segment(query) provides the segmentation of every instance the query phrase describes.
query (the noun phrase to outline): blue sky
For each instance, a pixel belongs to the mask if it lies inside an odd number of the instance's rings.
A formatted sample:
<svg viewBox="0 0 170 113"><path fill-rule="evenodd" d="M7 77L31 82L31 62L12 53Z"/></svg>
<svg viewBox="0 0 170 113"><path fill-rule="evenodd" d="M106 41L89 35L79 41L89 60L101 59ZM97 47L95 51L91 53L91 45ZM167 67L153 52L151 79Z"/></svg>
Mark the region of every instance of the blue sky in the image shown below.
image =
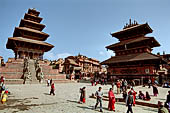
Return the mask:
<svg viewBox="0 0 170 113"><path fill-rule="evenodd" d="M140 25L141 24L148 22L150 26L153 30L153 34L148 34L148 36L154 36L157 41L162 45L153 49L153 53L162 52L170 53L169 45L170 41L170 10L169 3L170 5L170 0L106 0L26 0L0 0L0 56L4 57L5 61L10 57L14 57L14 54L12 50L6 49L6 45L8 37L12 37L14 28L19 26L20 21L29 8L36 8L40 13L40 17L44 18L41 23L47 25L43 32L47 33L51 36L45 41L56 46L50 51L44 54L44 58L51 60L57 59L60 57L65 57L69 55L76 55L79 53L87 56L93 58L95 58L101 61L105 60L114 54L112 52L105 49L105 46L118 42L118 40L113 37L111 37L110 33L116 32L122 29L124 25L128 22L130 18L137 21Z"/></svg>

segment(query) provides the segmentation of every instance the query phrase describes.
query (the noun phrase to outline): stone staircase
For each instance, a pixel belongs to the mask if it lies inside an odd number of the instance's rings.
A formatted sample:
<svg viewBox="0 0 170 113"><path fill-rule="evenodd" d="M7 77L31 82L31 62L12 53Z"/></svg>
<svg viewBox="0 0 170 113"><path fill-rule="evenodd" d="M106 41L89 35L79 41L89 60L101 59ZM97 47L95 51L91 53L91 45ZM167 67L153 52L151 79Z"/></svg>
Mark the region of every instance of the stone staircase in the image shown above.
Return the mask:
<svg viewBox="0 0 170 113"><path fill-rule="evenodd" d="M0 75L4 76L6 80L5 81L6 84L23 84L24 82L24 78L23 80L24 74L23 76L24 64L24 59L19 59L9 58L8 61L4 67L0 67ZM66 74L60 74L58 70L57 69L53 69L50 65L43 61L39 61L40 67L42 68L43 76L44 74L43 84L47 82L47 79L53 79L53 82L56 83L65 83L76 82L66 79ZM28 62L29 62L30 78L31 79L26 79L26 84L38 84L40 83L38 79L37 79L35 67L35 60L31 59L29 59Z"/></svg>
<svg viewBox="0 0 170 113"><path fill-rule="evenodd" d="M35 66L35 61L32 59L30 59L28 60L29 64L29 69L31 73L31 79L32 77L31 82L31 83L35 84L40 82L37 80Z"/></svg>
<svg viewBox="0 0 170 113"><path fill-rule="evenodd" d="M16 79L20 79L23 73L23 61L19 60L14 60L10 62L7 62L5 66L1 67L0 68L0 75L2 75L7 79L11 79L15 78Z"/></svg>

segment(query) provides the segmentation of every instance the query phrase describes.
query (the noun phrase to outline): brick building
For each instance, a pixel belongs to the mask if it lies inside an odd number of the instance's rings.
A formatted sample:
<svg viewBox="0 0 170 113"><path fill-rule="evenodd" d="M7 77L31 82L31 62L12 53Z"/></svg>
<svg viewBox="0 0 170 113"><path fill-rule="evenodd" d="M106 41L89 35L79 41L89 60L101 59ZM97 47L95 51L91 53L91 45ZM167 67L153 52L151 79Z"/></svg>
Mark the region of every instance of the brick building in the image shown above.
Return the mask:
<svg viewBox="0 0 170 113"><path fill-rule="evenodd" d="M64 73L64 60L61 58L57 59L59 60L54 60L50 62L50 65L53 66L53 69L58 69L59 71L59 73Z"/></svg>
<svg viewBox="0 0 170 113"><path fill-rule="evenodd" d="M66 58L65 57L64 68L66 74L74 74L76 78L84 77L88 76L86 77L92 77L95 73L99 73L101 68L99 61L95 59L91 58L89 58L85 56L79 54L78 56L70 56Z"/></svg>

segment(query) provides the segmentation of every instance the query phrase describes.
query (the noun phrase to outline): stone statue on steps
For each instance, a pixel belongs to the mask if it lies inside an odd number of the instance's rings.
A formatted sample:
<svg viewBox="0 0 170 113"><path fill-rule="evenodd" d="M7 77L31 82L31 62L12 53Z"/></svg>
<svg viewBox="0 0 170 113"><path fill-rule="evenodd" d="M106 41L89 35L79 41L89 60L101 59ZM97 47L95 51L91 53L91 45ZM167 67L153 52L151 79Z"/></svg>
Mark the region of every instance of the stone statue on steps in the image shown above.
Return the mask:
<svg viewBox="0 0 170 113"><path fill-rule="evenodd" d="M24 61L24 66L23 73L24 85L28 79L30 82L32 79L31 73L29 67L29 62L27 58L25 58Z"/></svg>
<svg viewBox="0 0 170 113"><path fill-rule="evenodd" d="M41 72L40 75L40 83L42 83L43 82L44 76L43 72Z"/></svg>
<svg viewBox="0 0 170 113"><path fill-rule="evenodd" d="M44 75L42 71L42 67L40 67L40 64L38 62L34 64L37 66L35 66L36 70L36 74L37 78L38 79L40 83L42 83L44 78Z"/></svg>
<svg viewBox="0 0 170 113"><path fill-rule="evenodd" d="M24 85L28 79L30 82L32 80L31 73L30 71L26 72L24 74Z"/></svg>

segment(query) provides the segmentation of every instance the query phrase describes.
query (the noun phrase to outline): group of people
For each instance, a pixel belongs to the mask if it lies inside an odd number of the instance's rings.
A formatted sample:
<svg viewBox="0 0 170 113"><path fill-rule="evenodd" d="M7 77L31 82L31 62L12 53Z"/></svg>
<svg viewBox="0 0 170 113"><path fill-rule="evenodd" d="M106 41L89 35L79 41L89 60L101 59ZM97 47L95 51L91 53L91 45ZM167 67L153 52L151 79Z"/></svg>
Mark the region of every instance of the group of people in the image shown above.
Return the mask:
<svg viewBox="0 0 170 113"><path fill-rule="evenodd" d="M107 85L107 78L95 79L95 78L91 80L91 82L92 86L96 86L97 84L106 85Z"/></svg>
<svg viewBox="0 0 170 113"><path fill-rule="evenodd" d="M116 84L117 88L117 94L120 94L122 92L126 92L127 90L128 82L126 80L122 79L121 80L117 80ZM114 91L114 82L112 82L112 88Z"/></svg>
<svg viewBox="0 0 170 113"><path fill-rule="evenodd" d="M129 111L132 113L133 113L132 109L132 105L136 105L135 104L136 93L133 88L131 88L131 89L128 93L128 94L125 99L127 107L128 107L127 113L129 113ZM112 88L110 88L108 92L108 96L109 100L108 105L108 110L110 111L114 111L115 113L115 105L116 99ZM94 108L96 109L99 103L100 105L100 112L103 112L102 107L102 100L103 96L102 87L98 87L100 88L97 90L95 94L96 98L96 103ZM85 91L86 93L85 88L87 87L82 87L84 88L80 88L80 99L79 103L85 103Z"/></svg>
<svg viewBox="0 0 170 113"><path fill-rule="evenodd" d="M128 108L127 113L129 113L129 111L132 113L133 113L132 109L132 105L136 105L135 104L136 93L133 89L132 87L131 89L128 93L128 96L127 94L125 101L126 99L126 105ZM115 105L116 99L112 88L110 88L108 94L109 101L108 106L108 110L116 112L115 111ZM95 95L97 99L96 102L95 109L96 109L98 104L100 103L100 112L104 112L102 110L102 102L103 92L101 91L102 89L100 86L98 91L96 91Z"/></svg>
<svg viewBox="0 0 170 113"><path fill-rule="evenodd" d="M102 98L103 96L102 87L98 87L100 88L96 91L95 95L96 97L96 101L95 108L95 110L100 102L100 112L104 112L102 110ZM115 111L114 102L115 104L115 98L114 94L112 90L112 89L111 87L108 93L109 99L108 109L111 111ZM85 89L87 87L82 87L84 88L80 88L80 99L79 103L85 103L86 102L85 99L86 92Z"/></svg>
<svg viewBox="0 0 170 113"><path fill-rule="evenodd" d="M155 97L156 96L158 95L158 88L157 84L158 86L158 81L153 79L154 80L148 79L148 85L149 87L147 88L151 88L152 85L153 89L153 93Z"/></svg>
<svg viewBox="0 0 170 113"><path fill-rule="evenodd" d="M117 86L117 94L121 94L122 92L123 96L123 97L126 103L126 105L128 108L127 113L131 112L132 113L133 113L132 108L133 105L134 107L136 103L135 100L137 99L141 99L146 101L150 101L151 98L148 91L146 91L146 94L143 94L142 90L141 92L140 90L138 96L136 96L137 94L134 89L135 85L135 81L133 79L130 84L128 84L128 82L124 79L120 79L122 80L117 80L117 82L112 82L112 88L109 89L108 95L109 101L108 106L108 110L113 111L115 111L115 104L116 100L113 90L114 90L114 86ZM103 94L102 89L100 86L99 88L96 92L95 94L96 98L95 110L97 107L99 103L100 105L100 110L102 113L102 100ZM80 87L80 92L81 94L80 99L80 103L85 103L85 87L81 88ZM150 86L154 87L153 88L153 92L154 96L157 96L158 94L158 89L157 84L153 84L151 83L149 84L148 84L150 89ZM169 110L170 108L170 91L169 93L169 97L168 95L169 101L167 101L167 102L169 106ZM127 91L128 85L130 85L130 90L128 93ZM93 83L92 84L93 86Z"/></svg>
<svg viewBox="0 0 170 113"><path fill-rule="evenodd" d="M139 91L139 93L138 98L144 100L149 101L151 98L148 91L146 91L146 95L141 91Z"/></svg>
<svg viewBox="0 0 170 113"><path fill-rule="evenodd" d="M52 94L55 95L55 86L52 80L53 79L48 79L47 82L47 86L51 86L50 95Z"/></svg>

